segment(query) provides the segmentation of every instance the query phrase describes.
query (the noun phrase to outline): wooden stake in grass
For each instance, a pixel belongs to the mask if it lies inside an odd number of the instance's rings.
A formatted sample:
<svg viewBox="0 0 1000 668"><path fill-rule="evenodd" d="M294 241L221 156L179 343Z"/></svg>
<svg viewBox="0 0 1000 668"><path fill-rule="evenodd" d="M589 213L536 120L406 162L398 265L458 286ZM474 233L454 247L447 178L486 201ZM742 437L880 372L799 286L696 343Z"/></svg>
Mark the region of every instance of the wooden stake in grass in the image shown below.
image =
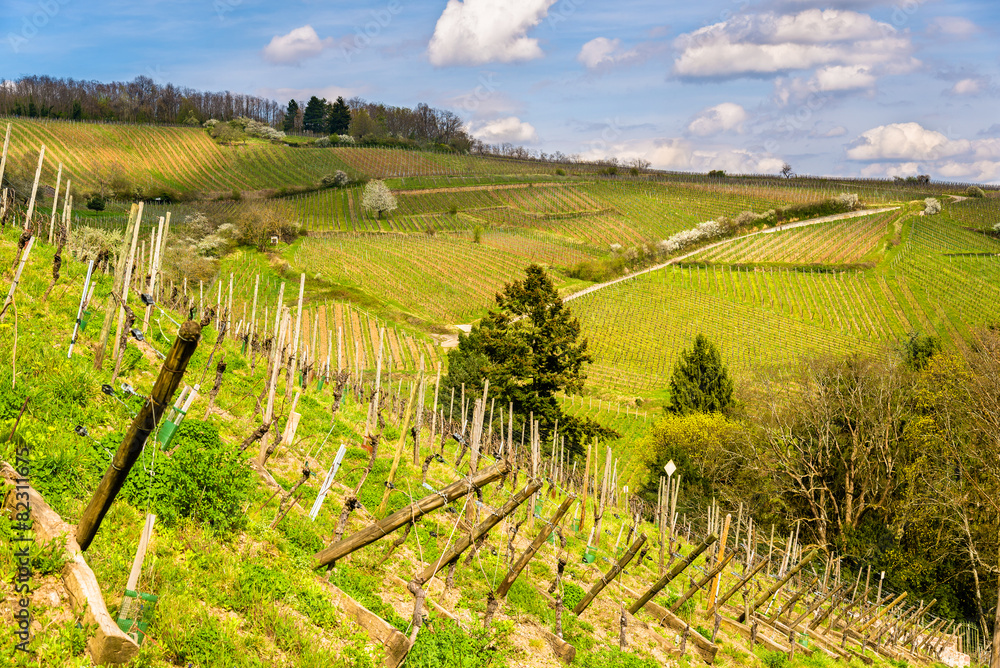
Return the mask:
<svg viewBox="0 0 1000 668"><path fill-rule="evenodd" d="M298 365L299 348L301 331L305 277L305 273L300 274L300 288L297 306L297 311L295 328L292 343L292 348L291 357L286 385L286 398L290 396L294 382L295 375Z"/></svg>
<svg viewBox="0 0 1000 668"><path fill-rule="evenodd" d="M751 613L755 612L757 609L765 603L776 593L796 574L805 566L809 564L818 554L817 550L812 550L794 567L789 570L777 583L755 600L751 607ZM744 622L746 618L741 614L737 621Z"/></svg>
<svg viewBox="0 0 1000 668"><path fill-rule="evenodd" d="M101 523L134 464L138 459L150 434L155 430L160 419L170 407L172 397L181 380L200 339L201 327L196 321L186 321L181 327L165 360L147 401L133 421L87 507L84 511L77 527L76 538L82 552L89 547Z"/></svg>
<svg viewBox="0 0 1000 668"><path fill-rule="evenodd" d="M607 573L594 583L588 592L578 603L573 610L574 614L579 616L588 608L591 603L601 592L609 584L618 576L631 561L646 541L646 535L640 534L627 551L611 568Z"/></svg>
<svg viewBox="0 0 1000 668"><path fill-rule="evenodd" d="M8 122L2 151L2 155L0 155L0 185L2 185L4 176L8 153L12 128L12 124Z"/></svg>
<svg viewBox="0 0 1000 668"><path fill-rule="evenodd" d="M61 178L63 165L60 161L58 164L57 181L54 192L52 208L50 216L50 224L48 236L48 243L52 244L53 242L59 195L61 184Z"/></svg>
<svg viewBox="0 0 1000 668"><path fill-rule="evenodd" d="M468 477L457 481L441 489L438 493L429 495L375 523L357 532L348 538L337 542L315 554L313 565L315 569L332 564L339 559L390 534L402 526L415 520L500 478L508 470L505 463L501 462Z"/></svg>
<svg viewBox="0 0 1000 668"><path fill-rule="evenodd" d="M726 547L731 520L731 514L727 514L725 519L716 557L716 564L718 564L726 553ZM706 609L710 609L714 607L715 597L717 596L719 584L722 576L716 576L709 587L707 600Z"/></svg>
<svg viewBox="0 0 1000 668"><path fill-rule="evenodd" d="M629 608L629 612L634 615L647 604L646 603L654 597L669 583L678 576L718 539L717 534L711 533L697 546L693 549L686 558L673 566L670 571L658 580L641 596Z"/></svg>
<svg viewBox="0 0 1000 668"><path fill-rule="evenodd" d="M2 322L10 305L13 303L14 296L24 268L35 240L35 236L31 236L28 240L24 250L21 255L20 262L15 273L14 277L0 312L0 322Z"/></svg>
<svg viewBox="0 0 1000 668"><path fill-rule="evenodd" d="M31 194L24 225L24 229L29 229L31 226L31 222L35 206L38 186L41 174L44 159L45 149L44 143L41 147L32 188Z"/></svg>
<svg viewBox="0 0 1000 668"><path fill-rule="evenodd" d="M386 482L386 486L378 510L377 515L381 516L385 513L391 491L406 440L414 402L414 398L417 390L417 384L412 384L404 418L400 426L400 433L392 464Z"/></svg>

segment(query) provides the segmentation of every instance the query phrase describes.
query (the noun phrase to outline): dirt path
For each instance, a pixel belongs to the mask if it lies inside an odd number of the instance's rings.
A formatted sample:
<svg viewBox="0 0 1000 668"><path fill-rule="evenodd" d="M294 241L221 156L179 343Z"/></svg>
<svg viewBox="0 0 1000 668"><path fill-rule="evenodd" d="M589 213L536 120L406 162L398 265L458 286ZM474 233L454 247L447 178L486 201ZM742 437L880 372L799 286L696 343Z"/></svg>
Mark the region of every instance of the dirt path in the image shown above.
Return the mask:
<svg viewBox="0 0 1000 668"><path fill-rule="evenodd" d="M670 265L675 264L700 253L719 246L757 235L778 233L790 229L882 213L899 209L901 207L885 207L877 209L869 209L833 215L787 224L762 230L741 236L726 239L699 248L684 255L670 259L666 262L644 269L614 280L592 286L563 298L563 303L596 291L637 277L644 274L656 271Z"/></svg>

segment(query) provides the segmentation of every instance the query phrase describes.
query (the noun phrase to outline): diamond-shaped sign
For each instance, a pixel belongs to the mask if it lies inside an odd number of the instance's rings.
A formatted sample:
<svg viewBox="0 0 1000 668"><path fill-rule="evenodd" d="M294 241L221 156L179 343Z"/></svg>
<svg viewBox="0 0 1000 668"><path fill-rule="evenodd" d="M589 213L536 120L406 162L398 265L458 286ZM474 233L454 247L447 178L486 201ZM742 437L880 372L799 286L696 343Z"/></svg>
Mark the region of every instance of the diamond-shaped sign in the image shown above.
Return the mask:
<svg viewBox="0 0 1000 668"><path fill-rule="evenodd" d="M677 468L672 459L663 467L669 478L675 472Z"/></svg>

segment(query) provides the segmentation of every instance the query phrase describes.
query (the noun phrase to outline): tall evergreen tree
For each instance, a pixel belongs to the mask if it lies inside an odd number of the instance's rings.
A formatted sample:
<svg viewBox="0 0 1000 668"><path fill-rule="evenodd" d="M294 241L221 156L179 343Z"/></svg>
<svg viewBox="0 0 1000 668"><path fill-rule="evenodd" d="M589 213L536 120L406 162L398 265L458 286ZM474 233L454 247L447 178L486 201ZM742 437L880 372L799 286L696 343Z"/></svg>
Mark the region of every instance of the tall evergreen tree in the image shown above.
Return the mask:
<svg viewBox="0 0 1000 668"><path fill-rule="evenodd" d="M327 131L331 134L346 134L349 129L351 118L350 110L342 96L339 96L335 102L330 108L329 114L327 120L328 124Z"/></svg>
<svg viewBox="0 0 1000 668"><path fill-rule="evenodd" d="M594 436L614 436L613 432L588 419L579 419L562 413L555 395L559 392L578 393L586 380L585 365L592 361L578 321L563 303L551 279L540 265L531 265L526 270L525 278L508 284L496 296L496 306L466 335L460 335L458 347L448 353L448 376L442 381L444 396L448 396L451 389L465 387L466 397L481 395L484 379L490 379L489 396L495 397L499 408L513 403L516 424L532 415L540 421L543 438L550 433L558 419L559 433L565 436L568 450L578 452L582 443Z"/></svg>
<svg viewBox="0 0 1000 668"><path fill-rule="evenodd" d="M680 414L726 412L734 406L733 393L734 385L722 360L718 348L704 335L698 334L691 350L683 350L674 368L670 383L670 403L667 408L669 412Z"/></svg>
<svg viewBox="0 0 1000 668"><path fill-rule="evenodd" d="M325 131L326 102L325 100L312 95L305 108L303 118L303 129L312 132L321 133Z"/></svg>
<svg viewBox="0 0 1000 668"><path fill-rule="evenodd" d="M295 99L291 99L288 103L283 123L283 131L290 132L294 129L295 120L299 110L299 106Z"/></svg>

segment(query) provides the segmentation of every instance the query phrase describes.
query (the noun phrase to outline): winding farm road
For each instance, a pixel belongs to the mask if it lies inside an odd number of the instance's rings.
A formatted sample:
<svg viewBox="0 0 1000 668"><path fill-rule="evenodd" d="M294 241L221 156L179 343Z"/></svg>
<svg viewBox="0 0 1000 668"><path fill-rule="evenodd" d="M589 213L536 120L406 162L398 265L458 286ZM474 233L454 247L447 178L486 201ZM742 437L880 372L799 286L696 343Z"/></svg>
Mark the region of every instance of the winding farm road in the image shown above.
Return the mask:
<svg viewBox="0 0 1000 668"><path fill-rule="evenodd" d="M684 255L673 258L663 263L655 265L614 280L594 285L562 298L564 303L602 289L672 265L710 249L753 236L776 233L791 229L841 220L877 214L899 209L899 206L874 209L868 209L832 215L786 224L779 227L773 227L743 235L726 239L704 246Z"/></svg>

